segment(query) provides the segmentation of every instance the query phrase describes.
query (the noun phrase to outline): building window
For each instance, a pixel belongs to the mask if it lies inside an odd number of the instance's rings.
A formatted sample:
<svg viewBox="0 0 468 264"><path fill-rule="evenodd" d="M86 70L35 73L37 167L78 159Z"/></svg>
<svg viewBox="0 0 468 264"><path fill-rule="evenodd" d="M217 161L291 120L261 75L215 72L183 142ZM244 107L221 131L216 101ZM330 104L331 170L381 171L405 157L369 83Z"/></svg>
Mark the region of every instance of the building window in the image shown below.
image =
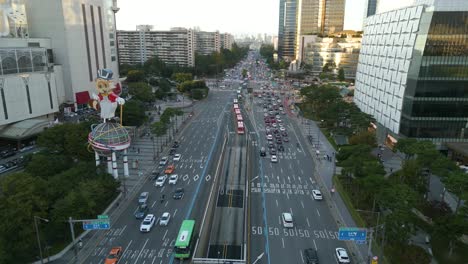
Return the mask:
<svg viewBox="0 0 468 264"><path fill-rule="evenodd" d="M115 56L111 56L111 61L116 61L116 57Z"/></svg>

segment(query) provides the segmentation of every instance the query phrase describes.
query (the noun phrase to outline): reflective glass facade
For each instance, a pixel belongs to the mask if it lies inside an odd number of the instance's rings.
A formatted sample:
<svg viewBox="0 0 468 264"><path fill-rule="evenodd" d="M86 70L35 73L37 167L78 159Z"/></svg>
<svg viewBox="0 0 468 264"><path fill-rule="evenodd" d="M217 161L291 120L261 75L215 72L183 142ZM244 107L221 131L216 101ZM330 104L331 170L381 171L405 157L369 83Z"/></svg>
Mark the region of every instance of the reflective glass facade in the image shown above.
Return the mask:
<svg viewBox="0 0 468 264"><path fill-rule="evenodd" d="M296 28L296 0L280 0L280 11L279 30L278 37L279 35L278 44L278 53L279 57L287 61L292 61L295 57Z"/></svg>
<svg viewBox="0 0 468 264"><path fill-rule="evenodd" d="M345 6L345 0L323 0L325 3L325 11L322 15L322 34L331 34L337 32L343 31L344 20Z"/></svg>
<svg viewBox="0 0 468 264"><path fill-rule="evenodd" d="M468 141L468 11L458 12L445 12L437 11L432 13L426 13L421 21L420 27L421 31L416 42L415 51L420 56L415 56L412 62L404 97L402 112L400 132L404 136L437 141Z"/></svg>

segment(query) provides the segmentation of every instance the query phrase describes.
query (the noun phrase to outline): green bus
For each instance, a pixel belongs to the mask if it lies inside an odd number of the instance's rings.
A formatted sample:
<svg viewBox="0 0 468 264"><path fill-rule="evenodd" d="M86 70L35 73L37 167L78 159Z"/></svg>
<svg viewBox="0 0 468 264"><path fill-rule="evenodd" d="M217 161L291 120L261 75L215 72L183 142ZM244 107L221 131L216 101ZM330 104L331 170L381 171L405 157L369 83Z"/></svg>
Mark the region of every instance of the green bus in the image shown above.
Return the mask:
<svg viewBox="0 0 468 264"><path fill-rule="evenodd" d="M191 254L191 250L195 224L195 220L184 220L179 231L175 244L175 258L184 259L189 258Z"/></svg>

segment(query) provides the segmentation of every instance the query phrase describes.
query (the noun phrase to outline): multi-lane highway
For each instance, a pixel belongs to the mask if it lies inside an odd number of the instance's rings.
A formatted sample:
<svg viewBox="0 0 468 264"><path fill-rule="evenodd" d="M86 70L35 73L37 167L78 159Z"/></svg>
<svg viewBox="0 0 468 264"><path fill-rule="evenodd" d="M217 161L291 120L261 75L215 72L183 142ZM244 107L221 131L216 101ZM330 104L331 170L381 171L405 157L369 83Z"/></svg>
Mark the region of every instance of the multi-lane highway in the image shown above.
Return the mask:
<svg viewBox="0 0 468 264"><path fill-rule="evenodd" d="M305 263L303 250L307 248L316 249L321 263L335 263L335 248L346 246L343 242L337 240L338 228L325 201L315 201L311 191L320 187L315 180L317 171L312 156L306 149L306 140L299 134L297 125L291 121L287 111L280 116L289 141L281 144L285 149L277 152L278 162L271 162L264 118L264 99L253 96L243 89L242 113L246 124L246 135L236 135L232 114L232 100L237 97L237 89L243 85L236 81L222 83L222 88L212 87L208 98L196 104L194 115L187 126L179 133L177 153L182 155L180 161L168 161L176 166L174 174L179 176L177 184L158 187L148 178L139 192L133 195L127 208L112 220L112 229L98 233L97 242L79 255L81 263L102 263L111 248L120 245L124 251L119 263L180 263L173 256L174 244L183 219L194 219L196 223L194 241L197 245L196 258L247 260L247 263ZM137 197L140 192L149 192L149 213L156 215L158 221L150 232L142 234L139 230L141 220L135 219L134 213L137 209ZM280 94L278 88L273 88L263 63L257 64L249 63L252 80L248 86L254 90L261 92L263 87L275 92L274 101L283 105L285 97L281 96L278 101L275 96ZM281 217L282 213L289 213L293 216L294 228L285 228ZM170 212L171 218L168 226L158 226L159 218L165 212ZM172 199L175 188L184 188L185 194L181 200ZM265 158L260 156L260 150L263 146L267 151ZM165 167L159 168L155 163L155 169L162 171ZM275 149L279 148L279 143L274 143ZM248 60L253 60L252 53Z"/></svg>

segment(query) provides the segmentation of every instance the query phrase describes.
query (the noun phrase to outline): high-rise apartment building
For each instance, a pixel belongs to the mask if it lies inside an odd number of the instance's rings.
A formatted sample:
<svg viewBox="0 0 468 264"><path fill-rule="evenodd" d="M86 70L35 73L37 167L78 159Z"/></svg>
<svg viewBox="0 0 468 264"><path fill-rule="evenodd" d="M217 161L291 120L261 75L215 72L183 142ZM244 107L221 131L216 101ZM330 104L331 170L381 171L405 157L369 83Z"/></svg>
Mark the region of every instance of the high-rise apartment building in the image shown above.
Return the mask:
<svg viewBox="0 0 468 264"><path fill-rule="evenodd" d="M364 34L356 79L355 101L362 111L374 116L383 129L378 129L379 138L387 137L390 141L394 137L402 136L439 142L468 142L468 25L468 0L415 0L412 6L377 14L365 20Z"/></svg>
<svg viewBox="0 0 468 264"><path fill-rule="evenodd" d="M290 61L294 60L295 56L296 30L297 30L296 17L296 11L297 4L296 0L280 0L280 14L279 21L278 44L278 57L286 61Z"/></svg>
<svg viewBox="0 0 468 264"><path fill-rule="evenodd" d="M225 33L220 35L221 41L221 47L222 49L226 49L231 50L232 48L232 44L234 43L234 39L233 35L232 35L228 33Z"/></svg>
<svg viewBox="0 0 468 264"><path fill-rule="evenodd" d="M152 31L153 26L145 25L139 25L135 31L118 31L117 33L119 52L119 59L122 64L142 64L152 57L156 56L167 64L177 65L185 67L194 67L194 44L195 42L193 30L182 28L174 28L168 31Z"/></svg>
<svg viewBox="0 0 468 264"><path fill-rule="evenodd" d="M195 41L196 45L195 47L196 53L203 55L209 55L213 53L214 52L220 52L221 48L221 41L220 34L218 31L214 32L196 31L195 36Z"/></svg>
<svg viewBox="0 0 468 264"><path fill-rule="evenodd" d="M320 31L323 35L334 34L332 33L343 31L344 22L345 6L345 0L320 0L320 25L321 31Z"/></svg>

